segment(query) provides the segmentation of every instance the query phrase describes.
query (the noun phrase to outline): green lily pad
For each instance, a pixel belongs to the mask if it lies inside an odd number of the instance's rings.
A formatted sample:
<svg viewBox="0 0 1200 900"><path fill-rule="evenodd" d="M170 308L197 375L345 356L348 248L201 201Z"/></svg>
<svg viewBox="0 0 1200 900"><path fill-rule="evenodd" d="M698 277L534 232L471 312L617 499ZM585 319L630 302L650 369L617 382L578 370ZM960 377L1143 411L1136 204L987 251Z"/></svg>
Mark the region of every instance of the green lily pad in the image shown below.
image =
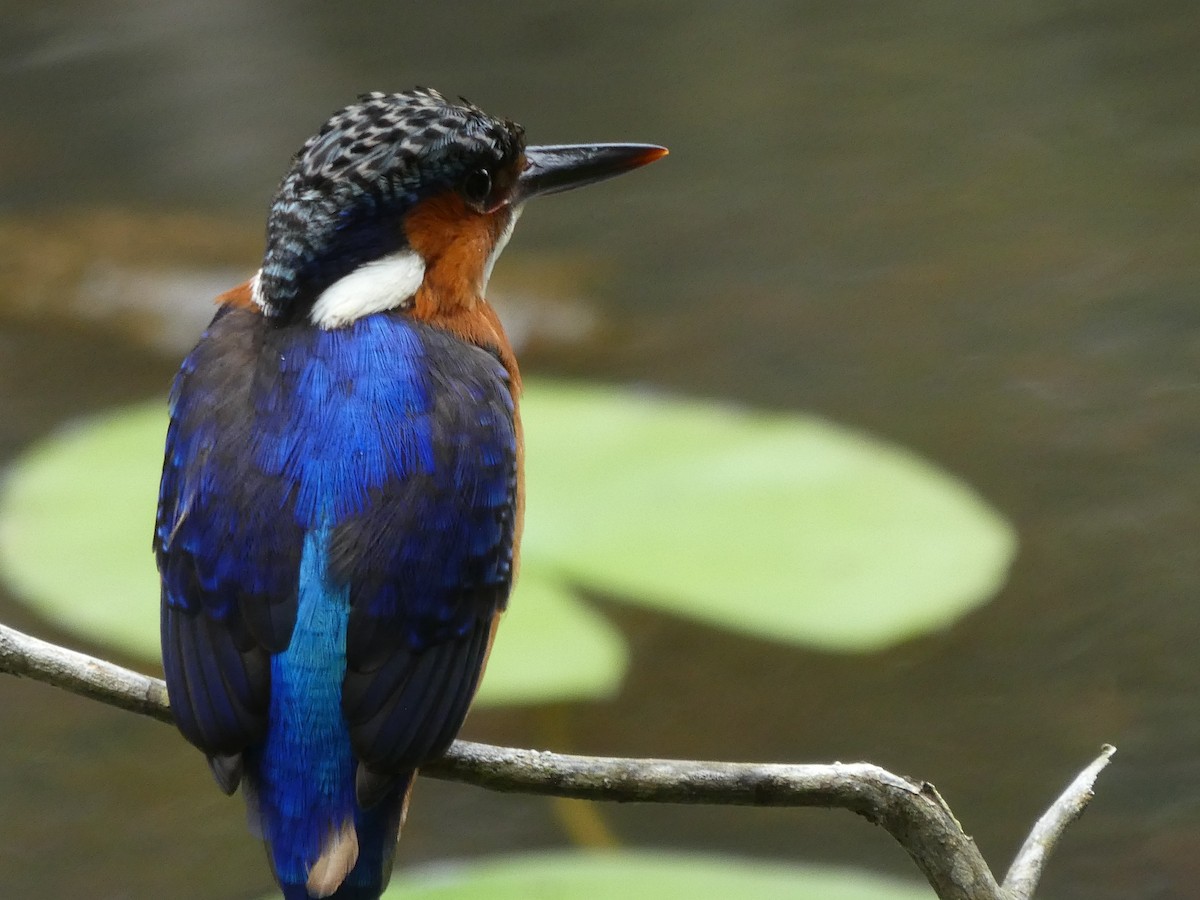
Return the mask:
<svg viewBox="0 0 1200 900"><path fill-rule="evenodd" d="M502 622L476 702L483 705L510 705L577 699L606 699L618 694L628 663L628 647L623 637L603 615L574 596L565 585L546 578L546 573L522 567L515 593Z"/></svg>
<svg viewBox="0 0 1200 900"><path fill-rule="evenodd" d="M158 582L150 542L166 426L165 405L157 402L123 409L76 423L31 448L10 471L0 490L0 572L21 598L70 631L152 661L159 659ZM477 702L482 705L528 703L607 698L617 693L627 665L627 649L621 634L603 617L560 583L541 578L536 571L524 571L505 618Z"/></svg>
<svg viewBox="0 0 1200 900"><path fill-rule="evenodd" d="M870 650L943 626L992 596L1005 577L1016 543L1011 528L965 485L904 451L815 418L744 411L690 401L666 400L615 389L533 381L523 406L528 444L528 504L522 573L480 697L483 703L540 702L609 697L618 689L628 662L623 639L606 620L571 591L580 587L762 637L841 650ZM0 492L0 570L18 594L70 630L148 658L158 658L157 579L149 546L165 426L164 406L156 402L79 422L31 448L11 469Z"/></svg>
<svg viewBox="0 0 1200 900"><path fill-rule="evenodd" d="M905 451L815 417L763 413L598 387L540 382L529 390L523 409L527 446L529 498L523 554L527 568L550 568L569 581L608 593L626 602L653 607L763 637L840 650L873 650L948 624L993 595L1004 580L1017 544L1013 530L965 484Z"/></svg>
<svg viewBox="0 0 1200 900"><path fill-rule="evenodd" d="M153 403L74 422L31 447L8 471L0 489L0 571L16 595L62 626L95 642L113 645L130 654L157 660L159 589L151 542L166 423L165 404Z"/></svg>
<svg viewBox="0 0 1200 900"><path fill-rule="evenodd" d="M547 852L516 855L458 866L438 866L411 873L397 873L382 900L389 900L573 900L639 900L691 900L695 898L736 897L740 900L934 900L931 888L849 869L781 864L700 854L629 852L597 853Z"/></svg>

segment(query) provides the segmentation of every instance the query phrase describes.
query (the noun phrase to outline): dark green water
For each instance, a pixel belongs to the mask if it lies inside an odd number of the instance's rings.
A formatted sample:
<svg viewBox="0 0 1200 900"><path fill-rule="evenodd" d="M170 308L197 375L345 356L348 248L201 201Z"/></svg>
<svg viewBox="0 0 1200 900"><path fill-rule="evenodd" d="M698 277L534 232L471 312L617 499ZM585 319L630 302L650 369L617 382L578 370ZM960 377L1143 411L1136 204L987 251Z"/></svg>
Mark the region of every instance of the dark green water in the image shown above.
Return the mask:
<svg viewBox="0 0 1200 900"><path fill-rule="evenodd" d="M241 4L229 2L10 3L0 34L0 211L7 225L0 270L0 454L7 459L66 417L164 392L179 353L149 349L118 321L99 324L61 312L54 289L32 291L30 270L56 285L57 260L11 242L31 216L74 222L89 208L121 209L132 221L164 211L198 211L252 237L290 153L334 109L362 90L430 84L523 122L534 141L646 139L671 146L671 159L621 184L531 209L501 267L538 259L568 259L605 327L584 345L540 344L524 355L528 370L639 383L777 408L812 410L906 445L970 481L1018 527L1022 550L1004 592L951 630L874 656L833 657L765 644L651 615L610 609L636 651L625 693L612 704L474 715L467 736L522 745L551 744L597 753L806 761L862 758L934 781L999 871L1057 790L1109 740L1120 748L1093 805L1051 862L1043 894L1061 900L1195 897L1200 833L1200 564L1200 302L1200 8L1189 2L830 3L610 4L578 14L569 5L459 3L424 12L405 4ZM30 683L0 681L0 878L9 897L254 898L270 885L261 851L246 836L239 805L218 795L196 755L170 730ZM622 843L848 863L913 875L907 859L882 833L840 812L603 807L600 812ZM550 803L425 781L400 852L401 863L569 843ZM176 241L174 262L254 269L256 257L213 248L225 239L202 227ZM56 254L123 245L121 234L60 228ZM0 594L0 620L54 639L55 631Z"/></svg>

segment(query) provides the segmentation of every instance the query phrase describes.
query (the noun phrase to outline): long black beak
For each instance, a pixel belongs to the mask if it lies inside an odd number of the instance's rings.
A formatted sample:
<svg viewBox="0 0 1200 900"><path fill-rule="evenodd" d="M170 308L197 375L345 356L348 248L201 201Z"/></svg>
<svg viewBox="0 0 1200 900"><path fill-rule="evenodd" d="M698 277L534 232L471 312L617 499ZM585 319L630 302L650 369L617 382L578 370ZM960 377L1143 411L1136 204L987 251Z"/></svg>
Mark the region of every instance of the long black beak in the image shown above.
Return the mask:
<svg viewBox="0 0 1200 900"><path fill-rule="evenodd" d="M532 197L564 191L607 179L658 160L669 153L665 147L648 144L594 144L590 145L561 145L528 147L525 151L526 164L518 179L512 202L519 203Z"/></svg>

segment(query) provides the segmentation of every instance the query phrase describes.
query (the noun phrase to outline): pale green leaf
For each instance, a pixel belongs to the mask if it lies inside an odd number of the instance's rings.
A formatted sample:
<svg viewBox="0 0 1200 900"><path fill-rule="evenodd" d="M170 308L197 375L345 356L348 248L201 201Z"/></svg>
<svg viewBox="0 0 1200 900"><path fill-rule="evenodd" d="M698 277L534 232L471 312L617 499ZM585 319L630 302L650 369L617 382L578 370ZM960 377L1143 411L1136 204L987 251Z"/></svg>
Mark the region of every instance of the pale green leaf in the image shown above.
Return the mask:
<svg viewBox="0 0 1200 900"><path fill-rule="evenodd" d="M442 865L411 873L397 873L382 900L565 900L695 900L699 898L737 898L741 900L934 900L933 890L916 882L895 880L850 869L786 864L718 856L644 851L603 853L553 852L522 854L456 866Z"/></svg>
<svg viewBox="0 0 1200 900"><path fill-rule="evenodd" d="M628 664L628 648L621 634L595 609L579 600L567 587L545 578L545 572L523 566L515 592L500 627L476 703L484 705L522 704L578 699L605 699L617 695Z"/></svg>
<svg viewBox="0 0 1200 900"><path fill-rule="evenodd" d="M1004 579L1016 546L1012 528L963 483L901 449L810 416L768 414L597 387L540 382L530 390L522 410L526 429L529 494L524 554L528 567L552 566L566 578L622 599L765 637L842 650L875 649L948 624L992 596Z"/></svg>
<svg viewBox="0 0 1200 900"><path fill-rule="evenodd" d="M774 639L845 650L873 649L948 624L995 593L1016 549L1012 530L965 485L901 450L813 418L758 413L601 388L534 382L523 405L528 439L529 499L522 576L501 633L482 696L483 702L527 702L606 697L615 693L627 664L625 643L604 618L573 596L570 584L593 588L622 599ZM69 629L143 656L157 657L157 581L149 546L165 422L160 403L103 415L64 430L31 448L9 472L0 495L0 569L19 594Z"/></svg>
<svg viewBox="0 0 1200 900"><path fill-rule="evenodd" d="M130 654L158 659L159 586L151 545L166 423L165 403L135 406L77 422L31 447L9 470L0 489L0 571L19 596L64 627L96 642L115 645Z"/></svg>

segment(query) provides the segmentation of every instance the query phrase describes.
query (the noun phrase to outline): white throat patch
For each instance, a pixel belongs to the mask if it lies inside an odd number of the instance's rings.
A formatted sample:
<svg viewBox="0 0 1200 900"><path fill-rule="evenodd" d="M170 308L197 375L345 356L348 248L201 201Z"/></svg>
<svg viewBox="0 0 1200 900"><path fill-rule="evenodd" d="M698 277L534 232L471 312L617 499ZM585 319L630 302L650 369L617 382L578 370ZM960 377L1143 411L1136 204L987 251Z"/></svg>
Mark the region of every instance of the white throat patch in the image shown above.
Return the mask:
<svg viewBox="0 0 1200 900"><path fill-rule="evenodd" d="M485 293L497 260L507 245L524 206L519 205L512 208L509 219L504 231L499 237L485 265L482 278L481 293Z"/></svg>
<svg viewBox="0 0 1200 900"><path fill-rule="evenodd" d="M419 254L412 250L406 249L364 264L326 288L314 303L309 316L311 322L324 329L343 327L369 314L402 307L410 303L423 282L426 267Z"/></svg>
<svg viewBox="0 0 1200 900"><path fill-rule="evenodd" d="M265 312L266 305L261 286L261 278L262 272L261 267L250 280L250 289L252 302Z"/></svg>

